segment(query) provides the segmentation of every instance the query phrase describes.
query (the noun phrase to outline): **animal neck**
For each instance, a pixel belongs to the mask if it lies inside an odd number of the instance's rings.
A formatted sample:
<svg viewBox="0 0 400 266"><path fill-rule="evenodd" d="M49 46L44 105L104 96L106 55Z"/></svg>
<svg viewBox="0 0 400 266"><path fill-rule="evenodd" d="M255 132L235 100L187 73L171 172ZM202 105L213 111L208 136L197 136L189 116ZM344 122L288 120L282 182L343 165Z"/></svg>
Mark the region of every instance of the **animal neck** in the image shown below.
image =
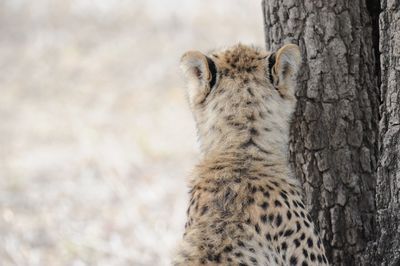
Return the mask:
<svg viewBox="0 0 400 266"><path fill-rule="evenodd" d="M211 129L208 134L213 135L212 139L204 141L202 145L204 157L208 157L223 156L227 155L231 157L261 158L266 161L278 159L286 163L288 160L288 128L271 123L265 122L255 123L251 124L240 130L233 130L228 128L226 131L220 129L217 134L213 133Z"/></svg>

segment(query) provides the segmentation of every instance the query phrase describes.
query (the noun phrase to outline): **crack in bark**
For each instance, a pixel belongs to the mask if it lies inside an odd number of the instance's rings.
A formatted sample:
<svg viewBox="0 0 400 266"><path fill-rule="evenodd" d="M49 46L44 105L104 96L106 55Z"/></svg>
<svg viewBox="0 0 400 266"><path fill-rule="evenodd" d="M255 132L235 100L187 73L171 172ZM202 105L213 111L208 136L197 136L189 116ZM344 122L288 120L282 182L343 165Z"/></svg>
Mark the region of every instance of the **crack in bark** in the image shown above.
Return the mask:
<svg viewBox="0 0 400 266"><path fill-rule="evenodd" d="M375 74L377 77L377 84L379 88L381 84L381 67L380 54L379 47L380 37L379 20L379 16L381 12L380 1L381 0L367 0L366 3L369 14L371 18L372 30L372 37L373 47L375 59ZM380 103L382 103L381 100Z"/></svg>

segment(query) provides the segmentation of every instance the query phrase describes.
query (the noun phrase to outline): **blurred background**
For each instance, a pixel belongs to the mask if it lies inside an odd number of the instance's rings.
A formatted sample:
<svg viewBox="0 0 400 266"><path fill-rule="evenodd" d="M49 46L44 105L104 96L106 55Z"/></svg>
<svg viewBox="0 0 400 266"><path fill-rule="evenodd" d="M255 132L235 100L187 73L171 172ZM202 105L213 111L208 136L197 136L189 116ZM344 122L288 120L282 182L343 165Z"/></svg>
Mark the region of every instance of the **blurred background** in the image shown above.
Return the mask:
<svg viewBox="0 0 400 266"><path fill-rule="evenodd" d="M264 46L261 1L235 0L194 0L188 1L168 0L0 0L0 265L169 265L171 253L183 232L187 199L187 178L198 157L194 122L185 100L184 87L178 64L181 54L190 49L197 49L204 52L239 42Z"/></svg>

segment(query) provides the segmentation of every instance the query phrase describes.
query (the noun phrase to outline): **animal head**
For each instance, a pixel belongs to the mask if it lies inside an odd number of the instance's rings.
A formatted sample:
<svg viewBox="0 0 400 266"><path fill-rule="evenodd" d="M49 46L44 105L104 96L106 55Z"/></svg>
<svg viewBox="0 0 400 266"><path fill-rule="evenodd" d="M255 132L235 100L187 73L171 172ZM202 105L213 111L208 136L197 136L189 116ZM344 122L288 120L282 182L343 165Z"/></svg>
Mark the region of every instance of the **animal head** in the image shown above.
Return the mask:
<svg viewBox="0 0 400 266"><path fill-rule="evenodd" d="M279 144L283 141L287 141L290 118L295 106L294 87L292 80L298 69L301 61L300 52L298 46L291 44L286 45L275 52L269 52L259 49L239 44L228 49L204 54L198 51L188 51L181 57L181 66L186 80L188 101L195 118L202 151L206 153L223 149L236 148L251 137L261 145L267 145L273 143Z"/></svg>

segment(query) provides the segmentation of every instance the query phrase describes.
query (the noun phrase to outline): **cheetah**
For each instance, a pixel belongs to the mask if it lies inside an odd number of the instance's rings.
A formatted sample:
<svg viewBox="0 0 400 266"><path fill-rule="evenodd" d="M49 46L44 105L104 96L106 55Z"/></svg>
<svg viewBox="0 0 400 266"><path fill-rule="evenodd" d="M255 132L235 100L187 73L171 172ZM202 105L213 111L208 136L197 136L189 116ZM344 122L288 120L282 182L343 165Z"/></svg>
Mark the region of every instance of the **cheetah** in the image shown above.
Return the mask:
<svg viewBox="0 0 400 266"><path fill-rule="evenodd" d="M302 191L289 166L288 157L289 125L296 102L293 78L300 66L301 58L298 46L293 44L285 45L275 52L269 52L253 47L239 44L222 51L214 51L205 55L197 51L186 52L181 59L181 65L187 84L187 98L197 126L202 158L193 173L190 183L190 198L184 235L173 261L173 265L328 265L323 244L302 200Z"/></svg>

